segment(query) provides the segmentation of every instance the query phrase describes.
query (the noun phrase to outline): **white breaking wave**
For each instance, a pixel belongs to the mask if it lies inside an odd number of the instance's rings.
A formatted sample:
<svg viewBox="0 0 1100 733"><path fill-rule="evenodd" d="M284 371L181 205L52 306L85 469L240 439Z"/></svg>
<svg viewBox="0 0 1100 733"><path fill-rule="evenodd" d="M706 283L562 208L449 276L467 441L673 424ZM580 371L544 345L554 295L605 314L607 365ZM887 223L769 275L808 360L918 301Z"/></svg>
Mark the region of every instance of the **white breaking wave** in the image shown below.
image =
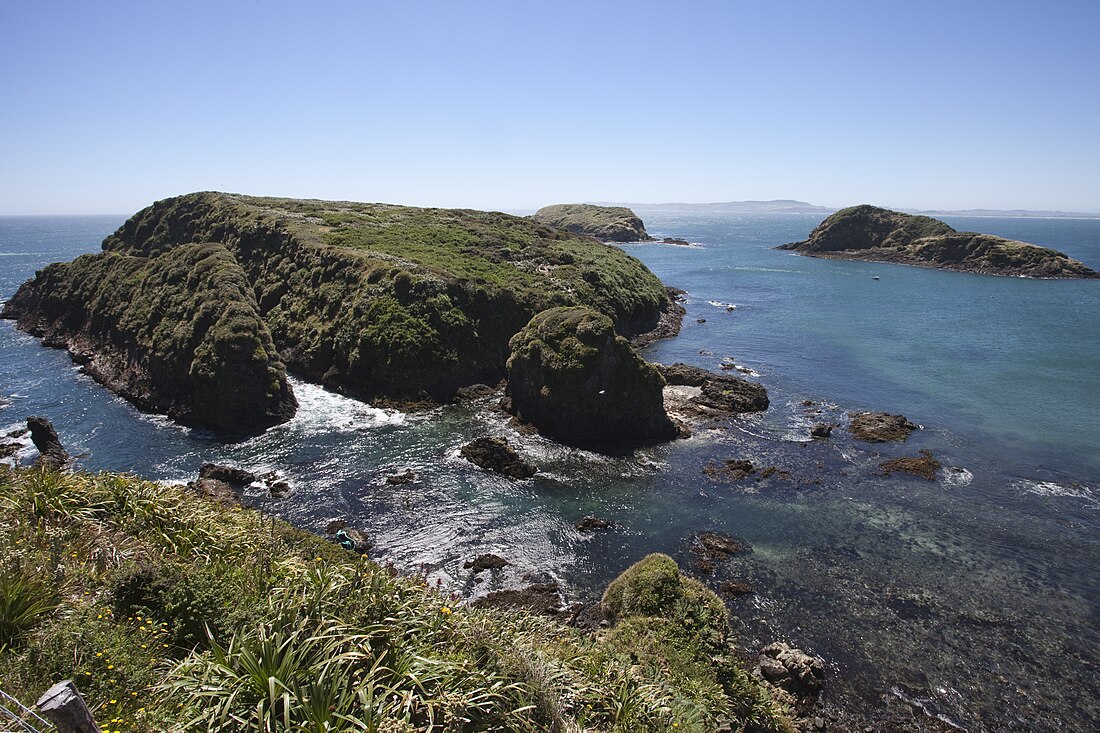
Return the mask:
<svg viewBox="0 0 1100 733"><path fill-rule="evenodd" d="M737 304L728 303L724 303L719 301L713 300L709 300L707 303L715 307L722 308L729 310L737 309Z"/></svg>
<svg viewBox="0 0 1100 733"><path fill-rule="evenodd" d="M952 466L946 469L943 473L943 481L945 485L956 486L967 486L973 481L973 475L969 470L959 467Z"/></svg>
<svg viewBox="0 0 1100 733"><path fill-rule="evenodd" d="M1017 480L1014 484L1017 488L1025 492L1040 496L1051 497L1067 497L1085 500L1095 503L1097 498L1092 488L1085 484L1077 483L1066 485L1051 481Z"/></svg>
<svg viewBox="0 0 1100 733"><path fill-rule="evenodd" d="M398 410L378 408L348 397L328 391L319 386L292 378L288 378L299 404L296 416L286 424L291 429L338 431L355 431L363 429L406 424L407 416Z"/></svg>

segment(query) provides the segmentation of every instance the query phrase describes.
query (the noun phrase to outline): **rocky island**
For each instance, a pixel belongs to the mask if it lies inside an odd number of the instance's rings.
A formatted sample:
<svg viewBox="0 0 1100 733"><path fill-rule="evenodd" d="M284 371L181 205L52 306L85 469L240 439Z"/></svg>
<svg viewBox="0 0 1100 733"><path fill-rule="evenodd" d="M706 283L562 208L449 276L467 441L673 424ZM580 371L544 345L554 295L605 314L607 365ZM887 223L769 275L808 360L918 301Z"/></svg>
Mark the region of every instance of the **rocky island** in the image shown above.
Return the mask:
<svg viewBox="0 0 1100 733"><path fill-rule="evenodd" d="M957 231L947 224L931 217L906 214L868 205L860 205L843 209L829 216L811 232L807 240L782 245L776 249L795 251L808 256L896 263L982 274L1052 279L1057 278L1098 278L1100 273L1058 251L992 235Z"/></svg>
<svg viewBox="0 0 1100 733"><path fill-rule="evenodd" d="M286 370L359 399L444 402L468 384L495 384L505 377L510 341L537 313L553 307L583 305L609 319L616 335L630 338L654 329L673 305L663 285L641 262L614 247L526 218L491 212L271 198L204 192L162 200L139 212L103 242L103 253L45 267L4 306L3 315L51 345L67 348L92 376L145 410L167 414L182 422L225 430L261 429L292 417L296 403L286 381Z"/></svg>
<svg viewBox="0 0 1100 733"><path fill-rule="evenodd" d="M602 206L590 204L560 204L541 208L531 218L535 221L548 226L567 230L576 234L587 235L603 241L623 242L652 241L652 237L646 232L642 221L630 208Z"/></svg>

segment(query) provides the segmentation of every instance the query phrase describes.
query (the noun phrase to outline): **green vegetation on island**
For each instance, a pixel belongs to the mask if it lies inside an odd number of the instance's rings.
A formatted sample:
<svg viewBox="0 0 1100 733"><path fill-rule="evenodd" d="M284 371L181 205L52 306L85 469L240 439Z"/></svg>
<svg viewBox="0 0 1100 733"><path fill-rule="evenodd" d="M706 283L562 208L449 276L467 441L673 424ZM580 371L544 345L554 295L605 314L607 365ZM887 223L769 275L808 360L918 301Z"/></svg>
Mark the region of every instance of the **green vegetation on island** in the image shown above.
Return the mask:
<svg viewBox="0 0 1100 733"><path fill-rule="evenodd" d="M577 306L555 308L540 312L511 340L511 355L507 363L509 409L523 420L536 426L542 433L566 443L589 446L635 444L673 439L679 431L665 412L663 401L664 380L658 370L641 359L622 336L617 335L609 318L589 308Z"/></svg>
<svg viewBox="0 0 1100 733"><path fill-rule="evenodd" d="M72 262L51 264L22 286L4 308L3 317L16 319L20 328L42 338L47 345L67 348L88 374L145 410L165 414L182 423L235 432L260 430L291 418L297 406L269 330L260 317L252 288L231 254L221 244L203 243L182 245L156 258L119 254L83 255Z"/></svg>
<svg viewBox="0 0 1100 733"><path fill-rule="evenodd" d="M631 209L624 207L601 206L590 204L560 204L542 207L531 218L547 226L564 229L574 233L593 237L602 241L628 242L637 241L648 241L652 239L645 230L643 222Z"/></svg>
<svg viewBox="0 0 1100 733"><path fill-rule="evenodd" d="M1098 278L1100 274L1062 253L1055 250L991 235L957 231L945 223L931 217L901 213L867 205L860 205L843 209L829 216L813 230L807 240L782 245L777 249L792 250L808 256L888 262L984 274L1041 278Z"/></svg>
<svg viewBox="0 0 1100 733"><path fill-rule="evenodd" d="M789 717L739 662L727 636L727 612L713 593L681 575L671 558L652 554L608 586L604 601L615 623L592 634L523 612L468 608L421 577L405 577L362 556L258 512L204 500L182 489L115 474L74 474L0 467L0 688L28 702L59 680L73 678L101 726L110 731L328 731L335 732L490 731L793 731Z"/></svg>
<svg viewBox="0 0 1100 733"><path fill-rule="evenodd" d="M305 378L363 399L448 401L462 387L478 383L494 384L504 378L509 339L540 311L556 306L585 305L609 317L618 333L628 337L651 331L671 305L663 285L636 259L613 247L523 218L500 213L343 202L265 198L206 192L162 200L136 214L103 242L104 254L91 256L60 279L61 265L25 285L21 307L4 312L26 324L50 319L37 305L55 301L60 309L73 314L97 307L166 257L195 242L214 242L239 279L230 297L259 312L256 338L264 340L268 331L276 349L255 349ZM149 312L160 320L157 344L132 339L127 346L139 352L183 346L177 334L190 328L187 311ZM186 279L161 278L162 292L148 294L150 301L184 302L193 294ZM112 346L98 330L82 343L90 355ZM136 403L147 409L162 409L155 389Z"/></svg>

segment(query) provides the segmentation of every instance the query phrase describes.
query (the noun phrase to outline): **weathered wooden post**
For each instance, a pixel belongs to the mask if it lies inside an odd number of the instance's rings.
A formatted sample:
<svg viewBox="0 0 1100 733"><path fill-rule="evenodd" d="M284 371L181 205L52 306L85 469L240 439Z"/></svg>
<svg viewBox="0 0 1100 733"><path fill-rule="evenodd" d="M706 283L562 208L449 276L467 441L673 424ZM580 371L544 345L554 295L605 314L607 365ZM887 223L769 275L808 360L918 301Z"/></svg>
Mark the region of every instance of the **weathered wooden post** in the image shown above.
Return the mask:
<svg viewBox="0 0 1100 733"><path fill-rule="evenodd" d="M67 680L56 684L42 695L36 704L42 715L55 725L61 733L101 733L91 713L72 680Z"/></svg>

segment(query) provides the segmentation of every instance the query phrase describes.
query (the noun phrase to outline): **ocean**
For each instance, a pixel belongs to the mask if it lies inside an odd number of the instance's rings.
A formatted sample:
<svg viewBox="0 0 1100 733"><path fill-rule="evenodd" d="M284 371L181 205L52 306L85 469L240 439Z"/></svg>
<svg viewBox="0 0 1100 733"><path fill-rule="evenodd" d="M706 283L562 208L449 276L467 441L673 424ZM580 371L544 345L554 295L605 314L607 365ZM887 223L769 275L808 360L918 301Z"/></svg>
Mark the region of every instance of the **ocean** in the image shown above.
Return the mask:
<svg viewBox="0 0 1100 733"><path fill-rule="evenodd" d="M649 552L666 552L714 588L730 579L750 584L755 592L729 599L737 640L747 652L779 639L824 657L830 668L822 702L872 721L900 713L969 731L1094 731L1100 724L1100 283L991 277L875 263L811 259L772 248L805 237L822 217L790 214L710 214L661 211L644 214L650 234L685 238L693 245L623 244L668 284L688 291L682 334L645 348L646 359L709 367L732 362L770 391L769 411L697 430L692 438L615 457L577 450L514 431L491 397L473 403L410 413L379 409L295 380L300 409L294 420L247 440L231 442L139 412L83 375L67 356L0 322L0 435L18 429L29 415L47 415L82 468L131 472L163 481L186 482L208 460L281 475L294 489L280 501L250 489L253 504L321 534L332 519L344 519L371 537L373 558L430 576L468 597L545 578L559 581L569 601L591 600L620 571ZM0 217L0 300L45 264L92 252L126 217ZM1100 270L1100 220L943 217L953 226L1052 246ZM807 429L816 422L842 422L853 409L901 413L923 427L902 444L859 444L839 428L830 440L810 440ZM488 434L504 435L543 470L531 481L514 482L479 470L458 456L464 442ZM745 539L753 550L718 562L712 574L693 568L692 539L706 529ZM931 451L944 467L934 482L882 471L883 460ZM702 468L729 459L748 459L761 471L739 482L713 481ZM462 564L482 552L496 552L512 565L475 577ZM579 533L573 524L588 514L616 522L606 533ZM385 478L411 467L418 475L412 484L386 485Z"/></svg>

